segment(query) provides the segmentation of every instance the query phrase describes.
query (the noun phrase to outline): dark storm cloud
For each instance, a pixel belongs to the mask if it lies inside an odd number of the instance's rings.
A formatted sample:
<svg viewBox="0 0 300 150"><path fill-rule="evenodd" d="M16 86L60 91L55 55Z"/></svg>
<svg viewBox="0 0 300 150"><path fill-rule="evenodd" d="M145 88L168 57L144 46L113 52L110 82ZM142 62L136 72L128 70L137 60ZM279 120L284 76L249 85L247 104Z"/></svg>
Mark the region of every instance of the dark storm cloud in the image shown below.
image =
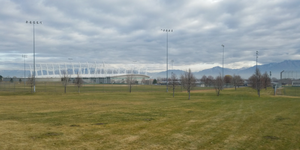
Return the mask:
<svg viewBox="0 0 300 150"><path fill-rule="evenodd" d="M247 63L255 61L255 52L259 51L261 63L277 62L288 59L300 59L300 31L300 2L296 0L268 0L264 1L258 0L251 1L241 0L205 0L201 1L193 0L181 1L177 0L173 1L160 0L146 1L131 0L125 1L116 0L104 1L60 1L56 0L46 1L41 0L25 1L16 0L12 1L0 0L1 4L0 8L0 52L2 59L0 59L2 70L5 63L18 62L22 54L32 55L32 25L24 23L28 20L42 20L43 24L36 25L36 40L37 62L43 63L66 62L70 56L74 62L106 62L112 64L129 64L135 61L149 66L158 69L166 62L166 33L160 30L167 28L175 30L169 36L169 59L175 61L178 68L198 64L220 64L222 59L222 44L225 44L225 64L232 64L236 63L243 68L243 62Z"/></svg>

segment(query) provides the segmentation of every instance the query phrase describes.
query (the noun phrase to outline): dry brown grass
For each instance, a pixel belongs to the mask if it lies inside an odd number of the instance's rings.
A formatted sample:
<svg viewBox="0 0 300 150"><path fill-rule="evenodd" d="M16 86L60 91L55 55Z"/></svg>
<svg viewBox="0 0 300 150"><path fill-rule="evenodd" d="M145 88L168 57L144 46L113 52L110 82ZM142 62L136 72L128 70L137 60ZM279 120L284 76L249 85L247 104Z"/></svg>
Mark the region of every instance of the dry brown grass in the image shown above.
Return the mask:
<svg viewBox="0 0 300 150"><path fill-rule="evenodd" d="M191 100L187 100L186 92L176 93L175 98L172 97L172 93L115 93L61 94L53 95L46 93L39 93L32 95L19 95L0 93L0 149L300 149L300 103L299 99L287 97L273 97L269 91L262 91L262 97L258 98L252 89L244 88L237 91L230 89L222 91L221 95L217 97L214 90L192 93Z"/></svg>

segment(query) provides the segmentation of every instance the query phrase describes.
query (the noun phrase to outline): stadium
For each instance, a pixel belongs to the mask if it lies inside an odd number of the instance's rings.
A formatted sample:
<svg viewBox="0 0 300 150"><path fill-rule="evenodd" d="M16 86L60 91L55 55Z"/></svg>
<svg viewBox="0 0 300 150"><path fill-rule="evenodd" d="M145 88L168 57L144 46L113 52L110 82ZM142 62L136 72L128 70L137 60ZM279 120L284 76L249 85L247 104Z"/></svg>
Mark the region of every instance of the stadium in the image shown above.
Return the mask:
<svg viewBox="0 0 300 150"><path fill-rule="evenodd" d="M108 67L108 65L101 63L91 63L66 63L62 64L58 63L46 64L35 64L35 75L36 81L60 81L63 76L68 76L72 80L78 77L78 76L83 79L85 83L99 83L99 84L103 83L107 84L111 83L118 84L126 83L126 79L130 76L134 79L137 84L144 84L148 83L150 78L147 74L147 68L139 68L135 67L121 68ZM31 65L29 65L30 76L32 76L34 72L34 67Z"/></svg>

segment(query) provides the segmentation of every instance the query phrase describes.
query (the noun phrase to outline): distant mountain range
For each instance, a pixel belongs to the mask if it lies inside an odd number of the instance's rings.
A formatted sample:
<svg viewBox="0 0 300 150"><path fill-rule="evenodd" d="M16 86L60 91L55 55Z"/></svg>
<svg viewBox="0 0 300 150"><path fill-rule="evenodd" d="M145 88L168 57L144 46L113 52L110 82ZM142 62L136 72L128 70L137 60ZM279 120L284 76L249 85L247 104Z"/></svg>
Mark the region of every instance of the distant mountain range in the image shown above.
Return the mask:
<svg viewBox="0 0 300 150"><path fill-rule="evenodd" d="M300 76L300 60L285 60L285 61L278 63L271 63L263 65L258 65L259 70L260 68L261 73L267 72L269 75L271 70L272 77L280 78L280 72L284 70L287 71L298 71L299 73L299 78ZM234 74L239 75L243 78L248 78L254 73L256 66L251 67L239 69L234 69L224 68L224 74L227 75L232 75ZM200 78L204 75L208 76L210 75L214 77L220 75L218 74L222 73L222 68L218 66L212 68L203 70L198 72L193 72L196 77ZM158 77L165 78L166 76L166 72L164 71L162 72L152 73L148 73L152 78L156 78ZM169 77L173 71L178 77L185 72L181 70L169 70Z"/></svg>
<svg viewBox="0 0 300 150"><path fill-rule="evenodd" d="M298 71L299 73L299 78L300 76L300 60L285 60L285 61L278 63L271 63L263 65L258 65L259 70L260 69L261 73L268 72L268 74L272 73L272 77L280 78L280 72L284 70L287 71ZM234 74L239 75L243 78L248 78L254 73L256 65L252 67L239 69L234 69L224 68L224 74L227 75L232 75ZM198 72L193 72L196 77L200 78L204 75L208 76L210 75L214 77L222 73L222 68L218 66L212 68L203 70ZM22 71L24 70L0 70L0 74L4 77L10 76L11 77L15 76L18 77L23 77L24 72ZM149 73L147 74L152 78L157 78L159 77L164 78L166 77L166 73L164 70L163 72L159 72ZM169 78L172 72L176 74L177 76L178 77L185 72L182 70L169 70ZM27 71L26 73L27 77L29 75L29 71Z"/></svg>

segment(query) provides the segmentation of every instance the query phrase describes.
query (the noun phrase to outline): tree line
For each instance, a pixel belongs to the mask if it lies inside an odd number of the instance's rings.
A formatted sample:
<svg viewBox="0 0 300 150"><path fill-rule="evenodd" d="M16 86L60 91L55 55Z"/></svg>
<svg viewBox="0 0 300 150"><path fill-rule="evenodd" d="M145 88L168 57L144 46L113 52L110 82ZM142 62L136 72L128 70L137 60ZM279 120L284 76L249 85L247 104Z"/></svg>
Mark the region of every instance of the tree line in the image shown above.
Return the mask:
<svg viewBox="0 0 300 150"><path fill-rule="evenodd" d="M174 97L175 89L178 85L180 85L187 91L188 95L188 99L190 99L190 94L191 90L195 88L197 84L197 81L200 81L203 85L204 83L204 87L212 87L216 90L216 95L219 96L224 87L232 86L236 89L241 86L249 86L257 90L257 93L260 98L260 91L262 88L267 89L267 87L271 86L271 79L267 72L263 74L261 74L259 69L256 69L254 74L250 77L248 78L248 82L249 83L245 84L244 79L242 79L240 75L225 75L223 78L220 73L217 77L203 75L200 79L197 79L193 74L190 68L189 70L184 72L180 77L181 78L177 78L176 74L172 74L170 79L168 79L169 86L171 87L173 93L173 97ZM157 80L153 81L153 82L157 83Z"/></svg>
<svg viewBox="0 0 300 150"><path fill-rule="evenodd" d="M223 78L220 73L217 77L203 75L200 79L197 79L192 72L190 68L182 74L178 78L176 74L172 73L171 77L166 81L169 83L168 86L173 92L173 98L175 95L175 90L179 85L187 91L189 100L191 96L190 94L191 92L197 85L197 82L202 83L206 87L211 87L215 89L217 97L219 96L224 87L233 86L236 91L237 87L245 85L243 79L238 75L225 75ZM248 78L248 85L257 91L258 97L262 88L267 89L267 87L271 86L271 81L270 77L267 72L261 74L260 70L256 69L254 74ZM137 84L137 80L134 78L134 74L128 74L124 82L128 85L128 89L131 94L132 91L132 85ZM69 76L66 71L62 72L61 82L64 87L64 93L68 92L67 91L67 87L71 81ZM82 78L78 73L77 76L73 81L73 83L78 89L78 93L80 93L80 88L84 83ZM31 92L34 85L34 81L33 76L29 76L27 80L27 84L31 87ZM158 79L154 79L153 84L159 83ZM0 74L0 82L4 79ZM142 83L146 83L146 79L142 79Z"/></svg>

